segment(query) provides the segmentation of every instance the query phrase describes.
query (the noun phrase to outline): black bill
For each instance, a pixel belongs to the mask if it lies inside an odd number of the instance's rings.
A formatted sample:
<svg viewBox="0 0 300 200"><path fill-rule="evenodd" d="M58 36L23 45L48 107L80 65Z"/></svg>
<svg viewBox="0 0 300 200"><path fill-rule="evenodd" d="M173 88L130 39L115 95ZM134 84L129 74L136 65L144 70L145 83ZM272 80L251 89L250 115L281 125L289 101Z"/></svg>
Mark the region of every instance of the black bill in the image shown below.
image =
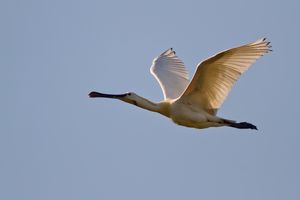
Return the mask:
<svg viewBox="0 0 300 200"><path fill-rule="evenodd" d="M94 92L90 92L89 95L90 98L96 98L100 97L107 98L119 98L124 97L128 94L127 93L121 94L106 94L93 91Z"/></svg>

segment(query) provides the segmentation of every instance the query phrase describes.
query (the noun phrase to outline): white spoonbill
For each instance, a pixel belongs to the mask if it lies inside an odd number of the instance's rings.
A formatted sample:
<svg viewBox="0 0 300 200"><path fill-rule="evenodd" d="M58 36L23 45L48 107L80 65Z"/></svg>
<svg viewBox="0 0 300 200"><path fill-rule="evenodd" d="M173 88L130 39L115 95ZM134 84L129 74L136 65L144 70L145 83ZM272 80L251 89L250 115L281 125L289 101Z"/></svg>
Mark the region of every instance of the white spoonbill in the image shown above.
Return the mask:
<svg viewBox="0 0 300 200"><path fill-rule="evenodd" d="M221 106L231 89L242 73L243 73L259 58L271 50L270 42L263 38L251 43L238 47L229 49L219 53L199 63L193 78L189 82L188 73L183 63L175 54L172 48L168 49L159 56L153 60L150 70L152 75L157 79L162 89L164 97L163 101L156 103L150 101L132 92L121 94L106 94L93 91L88 95L92 98L100 97L118 99L150 111L159 113L169 118L178 125L201 129L203 128L227 126L242 129L257 129L255 125L247 122L238 122L226 119L216 116L217 111Z"/></svg>

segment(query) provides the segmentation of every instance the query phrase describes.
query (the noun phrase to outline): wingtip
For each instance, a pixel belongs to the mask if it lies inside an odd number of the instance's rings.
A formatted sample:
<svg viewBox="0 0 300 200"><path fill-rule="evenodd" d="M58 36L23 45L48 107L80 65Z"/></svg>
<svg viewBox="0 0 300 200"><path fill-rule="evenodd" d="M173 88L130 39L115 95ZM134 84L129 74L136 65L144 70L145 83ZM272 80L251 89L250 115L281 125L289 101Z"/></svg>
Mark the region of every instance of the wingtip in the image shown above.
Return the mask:
<svg viewBox="0 0 300 200"><path fill-rule="evenodd" d="M176 54L176 53L173 48L172 46L170 49L171 50L170 54L173 54L171 53L175 54Z"/></svg>
<svg viewBox="0 0 300 200"><path fill-rule="evenodd" d="M264 37L260 39L256 42L254 43L257 44L261 44L265 45L266 48L267 46L266 53L271 52L273 51L272 46L270 41L268 41L267 37Z"/></svg>
<svg viewBox="0 0 300 200"><path fill-rule="evenodd" d="M270 41L265 40L266 44L266 45L268 48L268 52L272 52L273 51L272 46Z"/></svg>

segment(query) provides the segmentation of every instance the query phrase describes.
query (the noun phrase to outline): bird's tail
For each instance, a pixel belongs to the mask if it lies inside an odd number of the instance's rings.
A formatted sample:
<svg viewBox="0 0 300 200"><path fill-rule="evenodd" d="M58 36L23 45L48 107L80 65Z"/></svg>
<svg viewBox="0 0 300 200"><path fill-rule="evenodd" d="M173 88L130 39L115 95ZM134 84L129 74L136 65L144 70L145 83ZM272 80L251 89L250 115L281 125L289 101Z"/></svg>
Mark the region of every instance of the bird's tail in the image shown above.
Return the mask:
<svg viewBox="0 0 300 200"><path fill-rule="evenodd" d="M227 125L228 126L240 129L253 129L258 130L256 126L250 123L246 122L242 122L238 123L234 121L225 119L223 119L224 121Z"/></svg>

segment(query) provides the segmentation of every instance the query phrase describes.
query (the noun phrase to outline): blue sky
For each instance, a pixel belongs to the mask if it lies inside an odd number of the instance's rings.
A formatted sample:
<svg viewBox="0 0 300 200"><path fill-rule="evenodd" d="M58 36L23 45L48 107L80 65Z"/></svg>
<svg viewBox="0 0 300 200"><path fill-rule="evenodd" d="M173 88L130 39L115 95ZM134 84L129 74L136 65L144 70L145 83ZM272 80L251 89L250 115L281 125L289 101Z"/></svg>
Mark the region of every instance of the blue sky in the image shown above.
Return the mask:
<svg viewBox="0 0 300 200"><path fill-rule="evenodd" d="M51 1L35 0L5 0L0 2L0 20L1 24L0 41L0 88L1 92L0 161L0 199L13 200L36 200L95 199L116 200L120 199L141 200L166 199L179 200L183 199L278 200L286 199L295 200L300 198L299 120L299 52L300 18L298 1L178 1L104 1L88 0L84 1L56 0ZM89 99L87 95L91 90L112 93L132 91L154 101L160 101L163 96L158 84L149 72L152 59L168 48L173 47L192 75L198 62L222 50L253 41L266 36L272 43L274 51L260 59L240 79L219 111L219 116L240 121L247 121L257 125L259 131L224 128L214 128L199 130L177 126L164 117L117 101L102 99Z"/></svg>

